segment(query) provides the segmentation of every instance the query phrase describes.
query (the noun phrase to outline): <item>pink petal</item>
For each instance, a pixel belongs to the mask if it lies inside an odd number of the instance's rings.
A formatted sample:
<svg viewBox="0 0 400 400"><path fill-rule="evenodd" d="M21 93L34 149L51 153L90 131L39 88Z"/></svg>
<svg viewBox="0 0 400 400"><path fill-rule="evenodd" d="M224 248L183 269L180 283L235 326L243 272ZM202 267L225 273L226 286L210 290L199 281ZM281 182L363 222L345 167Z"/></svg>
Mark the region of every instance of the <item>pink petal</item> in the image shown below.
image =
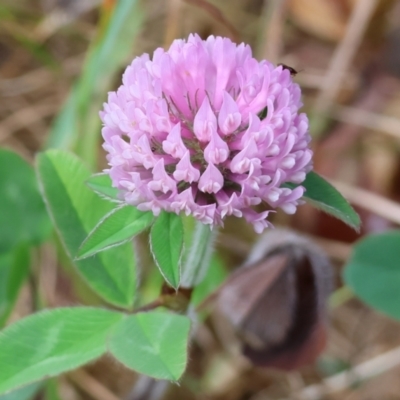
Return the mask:
<svg viewBox="0 0 400 400"><path fill-rule="evenodd" d="M208 163L219 164L227 160L230 152L227 143L221 138L217 132L212 132L211 139L209 143L206 147L204 151L204 158Z"/></svg>
<svg viewBox="0 0 400 400"><path fill-rule="evenodd" d="M218 117L218 124L220 129L225 135L229 134L233 132L240 126L241 120L241 115L237 105L233 98L224 90L223 101Z"/></svg>
<svg viewBox="0 0 400 400"><path fill-rule="evenodd" d="M252 223L255 231L257 232L255 233L261 234L265 228L271 227L273 225L268 221L266 219L271 211L265 211L261 213L257 213L253 210L252 209L248 209L243 212L243 214L244 218L250 223Z"/></svg>
<svg viewBox="0 0 400 400"><path fill-rule="evenodd" d="M200 178L198 186L201 191L205 193L216 193L222 188L224 183L224 179L220 171L211 163L209 163L208 166Z"/></svg>
<svg viewBox="0 0 400 400"><path fill-rule="evenodd" d="M200 172L197 168L193 167L190 161L190 152L187 150L182 158L176 166L176 170L174 171L173 176L178 182L183 181L191 183L199 180L200 176Z"/></svg>
<svg viewBox="0 0 400 400"><path fill-rule="evenodd" d="M180 159L183 157L187 150L182 140L181 133L181 123L177 123L173 128L168 135L166 139L162 144L163 150L168 154L172 155L175 159Z"/></svg>
<svg viewBox="0 0 400 400"><path fill-rule="evenodd" d="M152 124L150 120L144 113L140 108L136 108L135 111L136 122L141 130L145 132L152 133L153 129Z"/></svg>
<svg viewBox="0 0 400 400"><path fill-rule="evenodd" d="M214 223L216 207L216 206L215 202L214 204L199 206L196 207L193 212L193 216L200 221L205 224L207 224L211 225Z"/></svg>
<svg viewBox="0 0 400 400"><path fill-rule="evenodd" d="M197 138L202 142L207 142L211 140L212 133L216 132L217 128L217 121L214 113L212 110L208 97L206 96L203 101L201 106L196 115L194 119L193 131Z"/></svg>
<svg viewBox="0 0 400 400"><path fill-rule="evenodd" d="M142 163L145 168L148 169L154 167L157 161L152 151L150 146L149 141L146 135L142 135L137 142L137 143L132 145L133 153L132 151L132 156L137 162Z"/></svg>
<svg viewBox="0 0 400 400"><path fill-rule="evenodd" d="M188 215L192 213L192 212L197 206L194 201L193 193L192 192L192 188L189 188L177 195L175 197L172 202L171 207L172 210L177 214L178 214L182 211L184 211L186 215Z"/></svg>
<svg viewBox="0 0 400 400"><path fill-rule="evenodd" d="M254 139L250 139L247 144L246 147L233 158L230 165L230 170L235 173L243 173L248 172L252 163L258 169L261 163L260 158L257 158L258 153L258 149Z"/></svg>
<svg viewBox="0 0 400 400"><path fill-rule="evenodd" d="M236 193L234 193L229 197L224 193L221 190L216 196L218 203L218 211L220 212L221 218L223 218L228 215L233 215L237 217L241 217L243 213L239 210L242 206L239 200Z"/></svg>
<svg viewBox="0 0 400 400"><path fill-rule="evenodd" d="M261 123L259 117L255 114L250 114L249 119L249 125L246 131L242 137L241 142L242 146L246 145L250 139L254 139L257 144L260 141L258 136L256 135L259 135L260 127Z"/></svg>
<svg viewBox="0 0 400 400"><path fill-rule="evenodd" d="M153 181L148 183L148 187L153 191L160 191L166 193L169 191L176 191L176 184L174 180L168 176L165 170L164 165L164 160L161 158L156 164L152 170L153 174Z"/></svg>

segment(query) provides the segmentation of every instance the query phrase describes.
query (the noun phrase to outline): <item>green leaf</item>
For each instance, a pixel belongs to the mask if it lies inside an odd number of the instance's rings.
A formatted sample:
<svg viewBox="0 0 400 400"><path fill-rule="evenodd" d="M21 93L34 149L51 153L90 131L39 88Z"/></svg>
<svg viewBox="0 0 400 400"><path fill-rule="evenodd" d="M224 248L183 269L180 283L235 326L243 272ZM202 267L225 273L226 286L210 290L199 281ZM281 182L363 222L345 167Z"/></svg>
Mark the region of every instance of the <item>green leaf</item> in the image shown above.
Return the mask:
<svg viewBox="0 0 400 400"><path fill-rule="evenodd" d="M48 216L42 199L39 192L33 168L18 155L8 150L0 149L0 247L0 252L7 252L14 248L18 243L25 242L36 245L44 241L49 235L51 231L51 222Z"/></svg>
<svg viewBox="0 0 400 400"><path fill-rule="evenodd" d="M184 259L181 282L182 286L187 287L193 287L201 283L206 275L209 267L211 258L214 250L214 244L217 234L218 229L211 230L211 227L196 220L194 230L189 232L191 237L190 246L185 249Z"/></svg>
<svg viewBox="0 0 400 400"><path fill-rule="evenodd" d="M150 244L153 257L161 273L167 282L174 288L178 288L180 281L180 275L181 259L184 239L183 234L183 226L181 218L177 215L173 213L161 212L152 227L150 234Z"/></svg>
<svg viewBox="0 0 400 400"><path fill-rule="evenodd" d="M369 236L359 241L353 248L352 254L343 271L344 279L347 284L359 298L372 307L393 318L400 319L400 230L393 231Z"/></svg>
<svg viewBox="0 0 400 400"><path fill-rule="evenodd" d="M63 308L44 311L30 316L10 326L0 333L0 351L1 357L0 380L0 394L15 389L30 383L71 370L99 357L106 352L106 343L111 331L118 322L123 318L122 314L105 310L85 307L78 307L74 308Z"/></svg>
<svg viewBox="0 0 400 400"><path fill-rule="evenodd" d="M306 179L301 185L305 187L306 191L304 195L304 199L313 206L339 219L354 229L359 230L361 223L359 216L345 198L327 181L315 172L311 171L307 175ZM290 188L294 188L299 185L296 185L288 182L285 186Z"/></svg>
<svg viewBox="0 0 400 400"><path fill-rule="evenodd" d="M24 245L20 245L11 252L0 254L0 327L4 325L9 315L13 308L20 290L29 275L30 256L28 246Z"/></svg>
<svg viewBox="0 0 400 400"><path fill-rule="evenodd" d="M114 205L100 198L84 184L91 174L81 161L72 154L58 150L50 150L37 156L37 169L43 193L49 211L63 243L73 261L78 254L79 247L92 229L104 215L110 212ZM128 243L115 249L111 249L87 259L75 262L76 267L94 290L110 303L129 308L133 303L135 288L135 265L132 246Z"/></svg>
<svg viewBox="0 0 400 400"><path fill-rule="evenodd" d="M125 243L150 226L154 219L154 215L150 212L143 212L138 210L132 206L124 206L113 210L100 221L90 233L83 243L78 254L79 259L85 258L115 246Z"/></svg>
<svg viewBox="0 0 400 400"><path fill-rule="evenodd" d="M110 351L116 358L128 367L133 369L139 372L159 379L178 380L185 370L187 359L187 354L188 338L190 327L190 321L187 317L174 314L159 312L149 312L147 313L140 313L127 317L122 321L118 325L114 331L110 340Z"/></svg>
<svg viewBox="0 0 400 400"><path fill-rule="evenodd" d="M111 179L109 175L104 173L99 173L101 174L96 174L91 176L85 183L96 193L101 197L114 201L119 202L120 200L118 197L118 189L112 187L112 183Z"/></svg>
<svg viewBox="0 0 400 400"><path fill-rule="evenodd" d="M0 400L31 400L37 393L41 388L43 384L42 382L36 382L22 388L3 395L0 395Z"/></svg>

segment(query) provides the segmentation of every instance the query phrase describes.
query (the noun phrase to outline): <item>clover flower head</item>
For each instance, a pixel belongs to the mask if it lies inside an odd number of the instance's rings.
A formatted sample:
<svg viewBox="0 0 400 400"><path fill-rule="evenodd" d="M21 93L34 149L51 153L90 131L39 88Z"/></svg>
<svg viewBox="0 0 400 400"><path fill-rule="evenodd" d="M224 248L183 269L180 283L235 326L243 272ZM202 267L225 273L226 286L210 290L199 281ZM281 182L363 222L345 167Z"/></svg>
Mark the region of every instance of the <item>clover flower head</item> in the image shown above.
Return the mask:
<svg viewBox="0 0 400 400"><path fill-rule="evenodd" d="M190 35L188 40L175 40L167 51L160 48L155 51L151 60L148 53L134 59L123 75L123 82L116 92L111 92L100 115L104 125L102 133L113 186L119 189L124 201L142 210L150 210L156 215L162 210L190 215L206 224L221 225L226 216L244 217L260 233L270 225L267 218L272 209L279 207L289 214L294 213L304 192L302 185L291 190L283 184L290 182L300 184L312 167L312 152L309 147L308 121L306 115L298 111L302 105L300 88L293 80L288 70L264 60L260 62L253 58L250 47L243 44L237 45L226 38L210 36L206 41L195 35ZM254 210L254 205L264 205L264 211L259 213Z"/></svg>

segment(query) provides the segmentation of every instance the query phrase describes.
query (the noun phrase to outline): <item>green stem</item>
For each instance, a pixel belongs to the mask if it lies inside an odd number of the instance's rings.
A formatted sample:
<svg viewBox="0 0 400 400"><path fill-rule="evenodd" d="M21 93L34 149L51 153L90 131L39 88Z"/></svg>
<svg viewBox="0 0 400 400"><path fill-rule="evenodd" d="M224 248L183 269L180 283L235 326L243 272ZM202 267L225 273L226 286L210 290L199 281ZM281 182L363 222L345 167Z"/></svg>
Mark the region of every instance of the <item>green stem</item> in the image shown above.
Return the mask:
<svg viewBox="0 0 400 400"><path fill-rule="evenodd" d="M354 298L354 294L351 289L347 286L342 286L342 287L338 289L332 293L329 299L329 305L331 309L335 309L335 308L340 306L353 298Z"/></svg>

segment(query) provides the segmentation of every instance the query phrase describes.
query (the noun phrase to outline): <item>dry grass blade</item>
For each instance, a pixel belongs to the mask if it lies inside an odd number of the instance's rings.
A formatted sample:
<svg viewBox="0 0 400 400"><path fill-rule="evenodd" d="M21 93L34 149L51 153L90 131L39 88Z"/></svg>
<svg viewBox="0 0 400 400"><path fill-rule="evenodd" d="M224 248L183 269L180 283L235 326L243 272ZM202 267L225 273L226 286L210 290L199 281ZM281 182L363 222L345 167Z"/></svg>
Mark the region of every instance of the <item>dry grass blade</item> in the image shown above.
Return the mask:
<svg viewBox="0 0 400 400"><path fill-rule="evenodd" d="M143 375L141 375L135 383L134 386L130 392L125 398L125 400L162 400L169 386L169 382L164 380L157 380L153 378Z"/></svg>
<svg viewBox="0 0 400 400"><path fill-rule="evenodd" d="M398 347L360 364L349 370L335 375L325 379L321 384L311 385L301 390L296 398L307 400L319 400L324 396L338 392L362 381L375 377L399 366L400 364L400 347Z"/></svg>
<svg viewBox="0 0 400 400"><path fill-rule="evenodd" d="M301 71L301 73L296 76L296 80L300 85L301 87L305 88L316 89L321 90L325 83L325 78L324 71L320 69L307 68L307 70ZM342 82L341 87L355 87L357 82L357 78L353 73L346 72L342 78Z"/></svg>
<svg viewBox="0 0 400 400"><path fill-rule="evenodd" d="M57 8L46 15L46 16L37 27L35 30L35 35L39 40L43 42L63 27L77 20L81 14L83 14L97 7L101 2L101 0L85 0L78 2L70 2L70 9L66 8ZM68 1L64 3L68 5Z"/></svg>
<svg viewBox="0 0 400 400"><path fill-rule="evenodd" d="M326 75L325 82L320 93L315 100L315 111L321 113L326 112L332 102L335 98L341 86L343 75L347 71L356 52L361 42L373 12L378 4L378 0L364 0L356 2L355 8L348 24L345 36L336 49L330 63L329 69Z"/></svg>
<svg viewBox="0 0 400 400"><path fill-rule="evenodd" d="M82 369L80 369L69 373L67 376L72 382L91 397L97 400L119 400L119 398L107 388L94 378Z"/></svg>
<svg viewBox="0 0 400 400"><path fill-rule="evenodd" d="M21 128L28 127L33 124L40 122L44 118L53 114L58 107L57 103L53 102L54 103L49 103L41 104L34 106L32 105L25 108L19 110L15 112L3 120L0 125L0 141L3 141L10 136L16 131Z"/></svg>
<svg viewBox="0 0 400 400"><path fill-rule="evenodd" d="M360 188L356 188L348 184L330 180L330 181L352 204L356 205L397 224L400 224L400 204L393 201L389 200L382 196Z"/></svg>
<svg viewBox="0 0 400 400"><path fill-rule="evenodd" d="M58 78L56 74L45 67L41 67L14 78L4 79L0 79L0 87L1 95L6 97L22 95L40 88L48 86L54 82ZM63 61L63 68L68 75L71 76L75 74L80 70L84 54L79 54L81 55L71 57Z"/></svg>
<svg viewBox="0 0 400 400"><path fill-rule="evenodd" d="M264 26L265 24L265 29L262 35L262 43L259 44L260 50L260 59L267 59L276 64L279 60L283 46L283 32L286 6L287 0L278 0L274 2L269 2L265 1L264 11L265 17Z"/></svg>
<svg viewBox="0 0 400 400"><path fill-rule="evenodd" d="M345 262L350 256L352 250L352 246L347 243L334 240L326 239L315 236L310 236L310 239L322 248L329 257L336 260L341 262Z"/></svg>
<svg viewBox="0 0 400 400"><path fill-rule="evenodd" d="M400 119L393 117L386 116L355 108L340 106L335 106L332 111L332 117L342 122L349 124L358 125L368 129L374 130L386 133L400 140Z"/></svg>

